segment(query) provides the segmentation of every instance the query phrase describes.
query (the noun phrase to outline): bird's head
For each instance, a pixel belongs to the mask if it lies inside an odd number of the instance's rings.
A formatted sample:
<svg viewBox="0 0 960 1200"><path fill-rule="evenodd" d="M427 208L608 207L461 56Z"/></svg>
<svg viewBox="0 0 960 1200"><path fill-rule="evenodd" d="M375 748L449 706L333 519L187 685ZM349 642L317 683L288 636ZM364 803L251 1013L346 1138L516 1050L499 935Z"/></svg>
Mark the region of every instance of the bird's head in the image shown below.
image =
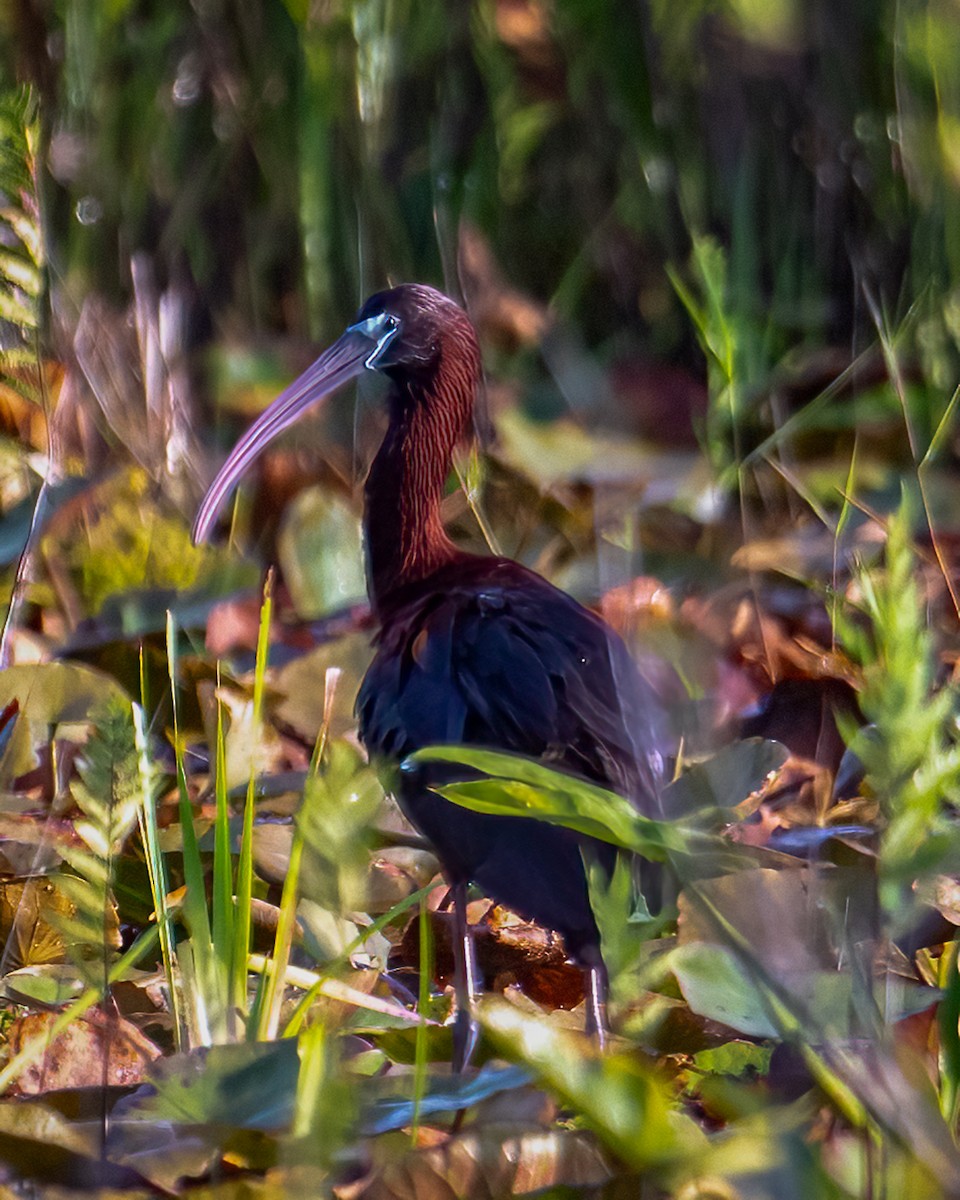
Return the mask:
<svg viewBox="0 0 960 1200"><path fill-rule="evenodd" d="M387 373L424 373L438 370L442 356L459 355L478 362L479 356L474 328L462 308L442 293L426 285L406 284L372 295L363 305L351 329L362 332L378 344L367 365Z"/></svg>
<svg viewBox="0 0 960 1200"><path fill-rule="evenodd" d="M454 406L456 424L466 427L480 375L480 355L474 328L463 309L440 292L426 285L406 284L370 296L343 335L262 413L235 447L206 493L194 524L193 537L197 544L207 538L220 508L232 488L264 448L306 410L366 370L382 372L393 380L400 398Z"/></svg>

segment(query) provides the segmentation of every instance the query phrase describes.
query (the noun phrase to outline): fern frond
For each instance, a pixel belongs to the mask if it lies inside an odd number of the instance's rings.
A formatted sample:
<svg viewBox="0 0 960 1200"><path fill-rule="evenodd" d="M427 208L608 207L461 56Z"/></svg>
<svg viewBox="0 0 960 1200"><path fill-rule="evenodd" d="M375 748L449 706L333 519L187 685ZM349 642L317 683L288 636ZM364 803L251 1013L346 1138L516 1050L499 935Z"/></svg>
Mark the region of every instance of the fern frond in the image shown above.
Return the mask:
<svg viewBox="0 0 960 1200"><path fill-rule="evenodd" d="M36 341L41 321L41 304L46 282L46 262L37 183L37 159L40 135L37 101L29 88L20 89L0 93L0 382L28 400L38 401L40 394L40 380L36 357Z"/></svg>
<svg viewBox="0 0 960 1200"><path fill-rule="evenodd" d="M879 864L881 898L887 913L901 920L910 920L913 880L928 872L953 870L955 835L947 813L960 797L960 746L957 736L955 687L937 685L935 645L918 584L912 540L912 508L906 497L899 511L890 517L883 566L861 567L856 576L860 592L859 621L838 613L837 631L851 655L863 665L860 705L869 726L853 734L852 744L865 768L865 790L877 798L886 821Z"/></svg>
<svg viewBox="0 0 960 1200"><path fill-rule="evenodd" d="M74 821L74 830L84 845L68 844L59 849L70 871L61 871L56 878L57 887L72 901L73 913L57 916L56 923L78 968L86 974L103 974L119 948L115 902L112 893L113 862L136 824L139 798L135 737L130 704L116 699L100 709L96 719L97 728L85 746L78 768L79 779L72 785L73 798L82 815Z"/></svg>

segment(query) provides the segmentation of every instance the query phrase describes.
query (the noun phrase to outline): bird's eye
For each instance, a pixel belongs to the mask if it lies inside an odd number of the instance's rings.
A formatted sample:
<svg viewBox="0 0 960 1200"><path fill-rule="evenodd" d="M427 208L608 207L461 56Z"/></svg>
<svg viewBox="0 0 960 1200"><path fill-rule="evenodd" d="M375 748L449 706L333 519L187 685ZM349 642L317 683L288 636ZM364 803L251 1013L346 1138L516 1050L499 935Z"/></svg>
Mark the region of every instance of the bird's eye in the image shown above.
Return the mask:
<svg viewBox="0 0 960 1200"><path fill-rule="evenodd" d="M367 358L364 364L367 369L376 370L383 364L383 355L399 330L400 322L398 318L388 313L382 313L359 324L355 328L363 332L366 337L376 337L376 344L373 351Z"/></svg>

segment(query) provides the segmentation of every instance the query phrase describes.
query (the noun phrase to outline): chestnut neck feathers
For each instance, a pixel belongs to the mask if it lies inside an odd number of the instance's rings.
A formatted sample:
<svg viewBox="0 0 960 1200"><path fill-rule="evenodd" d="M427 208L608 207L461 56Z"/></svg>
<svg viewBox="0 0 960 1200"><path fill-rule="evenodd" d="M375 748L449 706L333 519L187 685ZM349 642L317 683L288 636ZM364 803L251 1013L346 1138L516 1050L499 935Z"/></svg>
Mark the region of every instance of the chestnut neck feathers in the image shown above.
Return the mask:
<svg viewBox="0 0 960 1200"><path fill-rule="evenodd" d="M433 291L426 294L408 321L417 321L420 344L429 348L429 358L416 364L401 362L385 371L391 380L388 429L366 480L364 521L369 594L375 612L379 612L395 589L421 580L460 555L442 527L440 508L454 448L469 436L475 398L480 379L480 355L473 327L461 308Z"/></svg>

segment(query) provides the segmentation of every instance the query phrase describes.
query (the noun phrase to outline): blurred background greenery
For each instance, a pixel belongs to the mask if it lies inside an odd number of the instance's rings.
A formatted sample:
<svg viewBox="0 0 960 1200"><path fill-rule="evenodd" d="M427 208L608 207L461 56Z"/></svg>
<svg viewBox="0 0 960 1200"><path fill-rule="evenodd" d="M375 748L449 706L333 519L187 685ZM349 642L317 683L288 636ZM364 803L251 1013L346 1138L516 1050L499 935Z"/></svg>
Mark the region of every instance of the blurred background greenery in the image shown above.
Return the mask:
<svg viewBox="0 0 960 1200"><path fill-rule="evenodd" d="M960 87L956 71L960 29L950 0L832 4L824 0L688 0L487 0L473 4L426 0L198 0L191 4L26 0L0 6L3 85L30 82L39 105L37 169L56 333L71 333L84 299L94 292L116 304L132 297L131 256L147 253L159 287L183 289L189 344L290 332L323 339L341 326L365 295L389 280L424 279L468 295L483 267L461 245L464 220L518 290L572 323L607 360L631 351L700 371L693 326L664 269L671 264L702 295L709 287L690 254L696 240L710 234L728 250L723 302L737 334L738 373L748 394L770 391L771 371L807 347L833 347L849 362L876 339L878 319L897 330L908 315L924 377L943 389L955 375L960 251ZM508 310L499 317L501 340L514 350L539 330Z"/></svg>

